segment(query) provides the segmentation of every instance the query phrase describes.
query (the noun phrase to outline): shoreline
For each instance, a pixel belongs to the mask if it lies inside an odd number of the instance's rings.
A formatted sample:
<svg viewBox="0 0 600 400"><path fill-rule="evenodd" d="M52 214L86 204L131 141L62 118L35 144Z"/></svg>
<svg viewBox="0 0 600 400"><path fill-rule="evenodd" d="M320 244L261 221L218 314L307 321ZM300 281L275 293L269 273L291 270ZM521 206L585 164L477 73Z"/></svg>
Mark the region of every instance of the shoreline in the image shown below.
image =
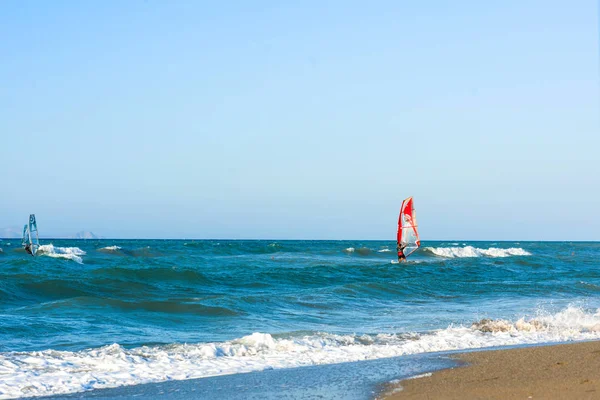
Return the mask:
<svg viewBox="0 0 600 400"><path fill-rule="evenodd" d="M159 397L172 400L195 399L278 399L282 396L295 399L330 398L391 400L414 399L493 399L522 398L527 399L600 398L600 340L571 343L537 344L526 346L478 349L435 353L427 353L346 363L268 370L176 381L168 381L45 396L35 399L86 399L90 398L108 400L133 397L142 399Z"/></svg>
<svg viewBox="0 0 600 400"><path fill-rule="evenodd" d="M397 377L406 378L429 371L445 369L456 364L453 360L439 354L421 354L341 363L266 370L183 380L174 380L108 388L98 388L92 390L36 397L25 397L31 400L72 400L77 399L116 400L133 398L137 399L194 400L275 400L283 398L298 400L330 399L361 400L379 398L384 384Z"/></svg>
<svg viewBox="0 0 600 400"><path fill-rule="evenodd" d="M419 399L496 399L518 398L529 399L600 398L600 340L583 342L469 352L449 356L463 365L388 383L381 398L386 400Z"/></svg>

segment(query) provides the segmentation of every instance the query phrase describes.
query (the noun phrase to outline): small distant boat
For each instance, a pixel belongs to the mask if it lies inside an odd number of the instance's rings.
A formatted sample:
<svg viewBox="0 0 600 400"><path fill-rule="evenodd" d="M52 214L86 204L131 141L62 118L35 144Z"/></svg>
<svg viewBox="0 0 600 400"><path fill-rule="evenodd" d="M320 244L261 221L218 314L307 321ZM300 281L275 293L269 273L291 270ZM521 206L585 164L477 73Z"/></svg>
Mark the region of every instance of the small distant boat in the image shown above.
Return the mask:
<svg viewBox="0 0 600 400"><path fill-rule="evenodd" d="M403 201L400 211L398 223L397 242L397 246L399 261L403 258L407 257L417 250L420 246L420 242L415 211L413 198L409 197Z"/></svg>
<svg viewBox="0 0 600 400"><path fill-rule="evenodd" d="M38 232L35 215L31 214L29 218L29 223L24 226L23 232L22 245L27 252L33 256L35 256L40 246Z"/></svg>

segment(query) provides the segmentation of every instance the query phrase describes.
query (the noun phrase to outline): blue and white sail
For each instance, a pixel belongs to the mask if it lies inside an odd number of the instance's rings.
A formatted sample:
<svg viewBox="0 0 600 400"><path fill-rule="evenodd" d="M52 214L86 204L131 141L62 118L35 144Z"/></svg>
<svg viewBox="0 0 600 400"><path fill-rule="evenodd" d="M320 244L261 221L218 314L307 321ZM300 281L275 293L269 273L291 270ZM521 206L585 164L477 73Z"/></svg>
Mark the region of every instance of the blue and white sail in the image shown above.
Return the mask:
<svg viewBox="0 0 600 400"><path fill-rule="evenodd" d="M39 238L36 220L35 215L31 214L29 218L29 224L24 225L22 242L22 246L27 249L29 247L32 256L34 257L40 246L39 242Z"/></svg>

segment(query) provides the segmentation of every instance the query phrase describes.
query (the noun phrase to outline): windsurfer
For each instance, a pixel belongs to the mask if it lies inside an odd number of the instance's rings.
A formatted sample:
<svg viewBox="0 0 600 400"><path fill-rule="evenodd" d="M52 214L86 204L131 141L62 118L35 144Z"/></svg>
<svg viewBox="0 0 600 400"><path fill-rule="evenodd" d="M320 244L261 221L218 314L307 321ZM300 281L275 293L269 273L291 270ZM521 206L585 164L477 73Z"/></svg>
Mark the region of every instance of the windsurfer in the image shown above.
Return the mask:
<svg viewBox="0 0 600 400"><path fill-rule="evenodd" d="M404 253L404 249L406 246L406 244L402 244L398 243L397 247L398 257L398 262L402 262L406 260L406 257Z"/></svg>
<svg viewBox="0 0 600 400"><path fill-rule="evenodd" d="M33 253L31 249L31 245L30 244L26 244L25 247L26 252L33 256Z"/></svg>

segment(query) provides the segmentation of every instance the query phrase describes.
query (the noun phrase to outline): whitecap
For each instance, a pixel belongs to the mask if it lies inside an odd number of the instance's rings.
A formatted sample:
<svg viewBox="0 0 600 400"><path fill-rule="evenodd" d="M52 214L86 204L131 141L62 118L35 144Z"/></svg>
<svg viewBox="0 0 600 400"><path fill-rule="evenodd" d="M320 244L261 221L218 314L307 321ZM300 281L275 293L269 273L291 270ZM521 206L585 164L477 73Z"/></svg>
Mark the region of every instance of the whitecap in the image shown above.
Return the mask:
<svg viewBox="0 0 600 400"><path fill-rule="evenodd" d="M507 248L509 249L495 248L491 247L487 249L476 248L472 246L467 246L465 247L425 247L424 250L432 253L437 256L449 258L487 257L491 257L495 258L498 257L521 256L529 256L532 254L521 248Z"/></svg>
<svg viewBox="0 0 600 400"><path fill-rule="evenodd" d="M114 246L109 246L101 248L99 250L116 251L120 250L121 248L120 246L112 245Z"/></svg>
<svg viewBox="0 0 600 400"><path fill-rule="evenodd" d="M85 255L86 252L77 247L57 247L52 244L42 245L38 248L37 254L51 257L56 258L62 258L69 259L75 261L79 263L83 263L81 256Z"/></svg>

